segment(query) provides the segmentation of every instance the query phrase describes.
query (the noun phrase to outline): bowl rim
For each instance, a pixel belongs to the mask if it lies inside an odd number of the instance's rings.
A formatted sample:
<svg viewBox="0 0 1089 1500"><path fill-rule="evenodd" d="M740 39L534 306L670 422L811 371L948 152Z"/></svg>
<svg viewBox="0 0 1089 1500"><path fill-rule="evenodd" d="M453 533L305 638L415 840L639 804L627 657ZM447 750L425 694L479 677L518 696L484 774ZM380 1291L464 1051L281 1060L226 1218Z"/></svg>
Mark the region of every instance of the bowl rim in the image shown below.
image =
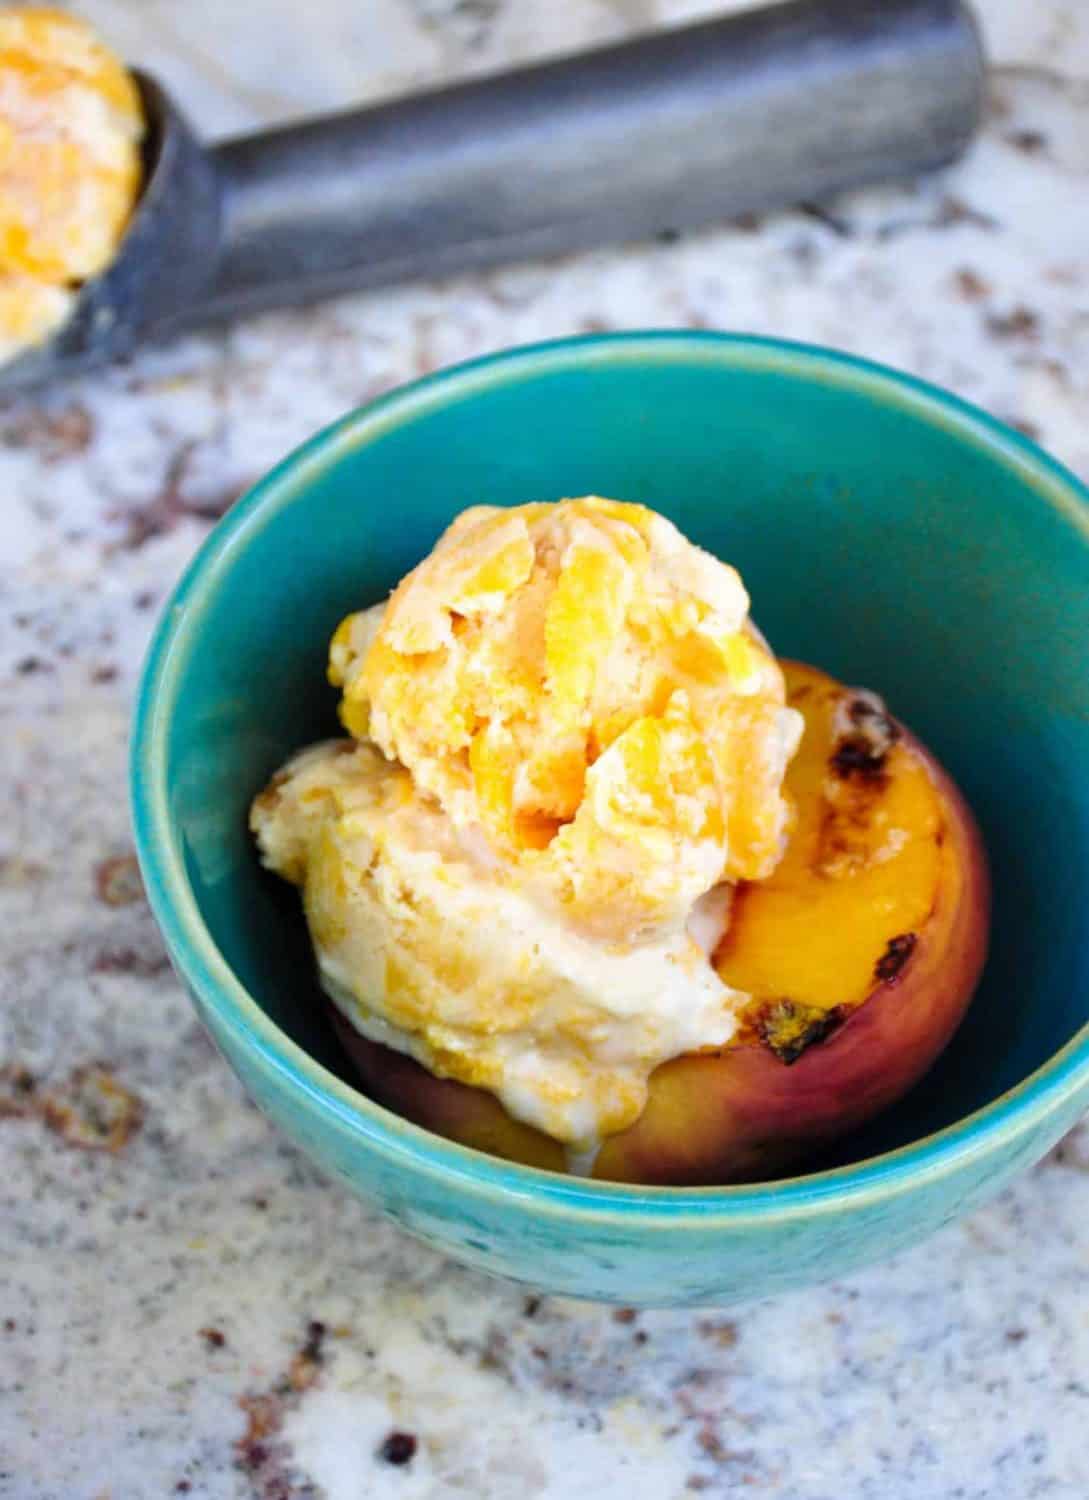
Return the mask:
<svg viewBox="0 0 1089 1500"><path fill-rule="evenodd" d="M776 371L842 387L900 407L958 436L1014 471L1040 501L1061 512L1089 542L1089 487L1024 436L954 394L885 365L819 346L749 334L666 329L575 336L506 349L448 367L397 388L321 429L267 473L220 520L190 561L163 609L149 645L137 694L130 748L130 794L136 849L150 904L176 968L202 1006L261 1069L340 1134L406 1170L444 1179L473 1193L579 1219L637 1218L648 1227L674 1227L686 1219L734 1225L746 1219L787 1219L897 1196L1007 1148L1089 1091L1089 1023L1020 1083L959 1121L898 1148L852 1164L766 1183L711 1187L642 1186L566 1176L506 1161L447 1140L392 1113L331 1073L288 1037L252 998L213 943L190 886L169 805L164 744L181 674L198 633L201 616L222 575L253 534L304 493L311 480L357 447L435 407L542 374L614 363L697 364Z"/></svg>

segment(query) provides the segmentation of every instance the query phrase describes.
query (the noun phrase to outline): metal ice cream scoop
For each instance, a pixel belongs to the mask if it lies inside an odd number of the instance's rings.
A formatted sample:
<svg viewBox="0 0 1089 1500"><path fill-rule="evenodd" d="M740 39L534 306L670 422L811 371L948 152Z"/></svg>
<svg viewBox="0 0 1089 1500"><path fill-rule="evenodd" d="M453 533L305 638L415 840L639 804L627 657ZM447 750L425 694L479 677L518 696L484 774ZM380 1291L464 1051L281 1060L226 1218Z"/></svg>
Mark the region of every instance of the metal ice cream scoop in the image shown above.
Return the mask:
<svg viewBox="0 0 1089 1500"><path fill-rule="evenodd" d="M83 287L71 317L47 343L0 368L0 392L50 379L126 352L141 340L207 321L397 281L638 237L827 194L835 190L938 166L962 153L980 120L985 69L977 29L961 0L792 0L788 2L408 98L208 146L202 143L155 80L138 75L149 124L146 183L114 265Z"/></svg>

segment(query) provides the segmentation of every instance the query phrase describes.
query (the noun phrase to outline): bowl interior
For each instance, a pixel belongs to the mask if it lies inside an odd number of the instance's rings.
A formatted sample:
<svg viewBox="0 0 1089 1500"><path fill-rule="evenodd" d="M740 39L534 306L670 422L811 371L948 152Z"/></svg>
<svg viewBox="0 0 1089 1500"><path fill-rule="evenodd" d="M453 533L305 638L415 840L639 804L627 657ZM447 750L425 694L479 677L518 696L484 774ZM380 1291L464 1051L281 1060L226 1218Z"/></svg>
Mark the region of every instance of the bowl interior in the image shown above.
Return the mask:
<svg viewBox="0 0 1089 1500"><path fill-rule="evenodd" d="M1025 1078L1089 1020L1089 672L1089 520L1071 481L1010 433L919 386L847 360L757 341L678 336L578 342L507 356L437 378L354 417L291 459L229 517L180 595L175 703L170 704L166 773L191 885L212 937L251 995L286 1032L334 1072L350 1077L322 1017L296 891L259 871L245 826L248 801L288 753L337 729L334 692L324 683L326 641L345 612L381 599L463 506L598 493L652 505L743 573L758 621L778 652L813 661L847 681L876 688L946 764L977 811L996 883L992 952L982 987L956 1040L927 1080L895 1110L837 1150L836 1162L859 1160L952 1123Z"/></svg>

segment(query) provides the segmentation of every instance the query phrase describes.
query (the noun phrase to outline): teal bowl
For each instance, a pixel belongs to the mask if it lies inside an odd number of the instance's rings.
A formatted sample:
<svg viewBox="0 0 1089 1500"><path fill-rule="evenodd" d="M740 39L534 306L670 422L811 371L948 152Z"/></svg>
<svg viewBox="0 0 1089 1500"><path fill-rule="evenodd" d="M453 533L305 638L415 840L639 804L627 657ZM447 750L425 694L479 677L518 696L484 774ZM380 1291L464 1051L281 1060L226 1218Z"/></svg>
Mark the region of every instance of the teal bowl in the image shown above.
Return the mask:
<svg viewBox="0 0 1089 1500"><path fill-rule="evenodd" d="M983 1200L1051 1147L1089 1104L1089 506L1079 483L1024 439L949 395L891 371L817 349L744 337L665 333L579 339L513 351L434 375L354 413L298 450L233 508L194 559L164 613L151 648L136 709L131 789L141 869L173 962L217 1044L260 1107L324 1169L405 1227L465 1262L551 1292L644 1305L732 1303L837 1275L902 1249ZM935 1069L908 1098L807 1175L755 1186L706 1189L635 1188L574 1179L509 1164L444 1141L394 1116L359 1093L326 1025L295 891L259 871L245 826L249 799L290 751L335 730L334 695L323 679L327 639L346 611L380 599L466 504L552 499L591 492L642 502L669 515L691 538L740 567L775 649L880 690L948 766L976 810L991 857L995 902L990 964L964 1026Z"/></svg>

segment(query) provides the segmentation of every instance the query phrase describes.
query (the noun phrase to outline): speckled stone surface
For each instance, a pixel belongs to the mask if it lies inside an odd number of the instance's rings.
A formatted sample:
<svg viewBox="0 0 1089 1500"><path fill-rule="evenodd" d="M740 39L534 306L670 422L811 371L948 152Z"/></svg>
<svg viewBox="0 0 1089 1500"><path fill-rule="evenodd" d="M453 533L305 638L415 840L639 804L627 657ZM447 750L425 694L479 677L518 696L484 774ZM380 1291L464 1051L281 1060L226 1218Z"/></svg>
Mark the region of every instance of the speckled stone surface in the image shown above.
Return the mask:
<svg viewBox="0 0 1089 1500"><path fill-rule="evenodd" d="M661 1500L694 1492L804 1500L1084 1500L1089 1493L1089 1137L1084 1128L992 1206L896 1262L826 1288L725 1315L618 1312L535 1298L460 1270L403 1237L321 1178L251 1108L202 1033L168 967L133 871L124 789L126 727L135 675L158 604L214 518L268 465L330 417L421 371L502 345L576 330L664 324L741 328L815 339L902 365L986 405L1089 474L1089 13L1079 0L986 0L981 8L997 67L986 134L968 161L938 178L680 239L351 299L197 336L45 397L0 408L0 952L0 1497L9 1500L128 1500L184 1494L245 1500L596 1497ZM132 58L160 72L210 132L237 128L711 11L710 0L277 0L190 0L88 0L83 7Z"/></svg>

